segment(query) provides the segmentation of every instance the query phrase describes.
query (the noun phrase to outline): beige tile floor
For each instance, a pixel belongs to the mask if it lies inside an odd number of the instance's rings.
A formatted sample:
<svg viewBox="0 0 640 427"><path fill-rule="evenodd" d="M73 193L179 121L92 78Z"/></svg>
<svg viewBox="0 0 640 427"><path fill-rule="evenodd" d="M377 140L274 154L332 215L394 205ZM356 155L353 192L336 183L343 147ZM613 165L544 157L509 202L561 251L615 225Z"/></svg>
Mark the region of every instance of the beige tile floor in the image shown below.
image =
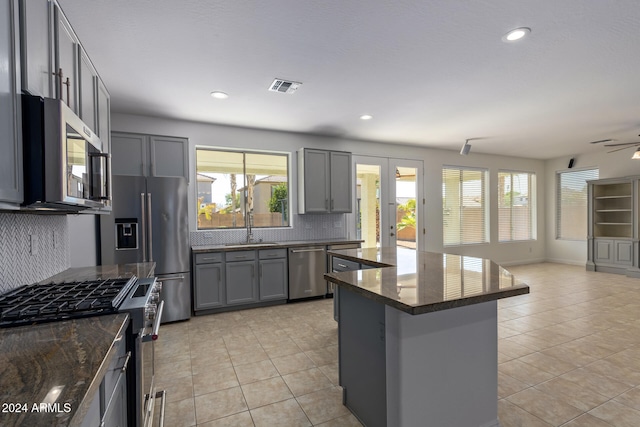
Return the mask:
<svg viewBox="0 0 640 427"><path fill-rule="evenodd" d="M508 268L520 279L531 286L531 294L499 301L498 413L502 427L543 427L554 426L577 427L640 427L640 280L612 274L586 272L583 267L546 263ZM358 422L342 404L337 371L337 327L332 318L332 300L311 301L193 318L187 322L164 325L156 348L158 386L167 390L166 426L269 426L360 426Z"/></svg>

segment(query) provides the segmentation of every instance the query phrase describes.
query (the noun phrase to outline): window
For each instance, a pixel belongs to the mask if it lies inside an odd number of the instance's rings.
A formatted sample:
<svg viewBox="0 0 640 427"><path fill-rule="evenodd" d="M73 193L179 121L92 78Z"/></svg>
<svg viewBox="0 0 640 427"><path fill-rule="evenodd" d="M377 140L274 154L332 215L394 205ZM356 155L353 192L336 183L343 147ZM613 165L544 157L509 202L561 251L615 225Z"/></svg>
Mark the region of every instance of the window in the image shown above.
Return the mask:
<svg viewBox="0 0 640 427"><path fill-rule="evenodd" d="M465 169L453 167L444 167L443 172L443 242L444 246L481 243L485 243L489 240L487 204L487 170L475 169Z"/></svg>
<svg viewBox="0 0 640 427"><path fill-rule="evenodd" d="M532 240L536 238L535 215L535 174L523 172L498 172L498 179L499 184L498 195L498 225L499 241L503 242L510 241Z"/></svg>
<svg viewBox="0 0 640 427"><path fill-rule="evenodd" d="M586 240L587 232L588 203L587 194L587 181L598 179L599 175L599 169L584 170L561 172L557 173L556 210L556 236L559 239L576 240Z"/></svg>
<svg viewBox="0 0 640 427"><path fill-rule="evenodd" d="M246 228L250 220L253 227L280 227L289 225L289 179L288 168L289 158L288 154L257 152L228 151L200 148L196 149L196 161L198 229Z"/></svg>

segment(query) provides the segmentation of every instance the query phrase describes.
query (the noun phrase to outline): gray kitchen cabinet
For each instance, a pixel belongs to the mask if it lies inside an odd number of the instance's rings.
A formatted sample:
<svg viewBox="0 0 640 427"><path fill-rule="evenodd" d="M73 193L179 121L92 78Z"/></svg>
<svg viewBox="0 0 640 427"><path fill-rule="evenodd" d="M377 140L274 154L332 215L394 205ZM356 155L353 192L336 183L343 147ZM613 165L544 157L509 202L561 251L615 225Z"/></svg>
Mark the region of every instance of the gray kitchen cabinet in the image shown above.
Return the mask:
<svg viewBox="0 0 640 427"><path fill-rule="evenodd" d="M98 74L90 60L85 50L80 46L78 50L79 62L79 72L78 76L79 86L78 101L79 109L79 116L85 124L89 126L96 134L98 134L97 117L97 84Z"/></svg>
<svg viewBox="0 0 640 427"><path fill-rule="evenodd" d="M19 41L18 24L19 20L18 3L14 0L0 0L0 57L5 64L0 67L0 150L2 154L0 158L0 204L6 202L10 206L22 202L23 195L22 164L21 108L20 99L20 80L18 63L19 59Z"/></svg>
<svg viewBox="0 0 640 427"><path fill-rule="evenodd" d="M298 179L299 203L298 210L299 214L310 213L352 213L351 168L351 153L312 149L300 149L298 153Z"/></svg>
<svg viewBox="0 0 640 427"><path fill-rule="evenodd" d="M255 260L245 261L237 261L229 262L228 259L225 265L225 270L227 282L226 285L226 301L227 305L232 305L253 303L258 301L256 266Z"/></svg>
<svg viewBox="0 0 640 427"><path fill-rule="evenodd" d="M59 5L55 4L54 9L54 72L57 73L54 84L56 97L65 101L69 108L77 114L79 114L78 101L77 102L78 88L79 41Z"/></svg>
<svg viewBox="0 0 640 427"><path fill-rule="evenodd" d="M103 143L102 152L111 153L111 131L110 108L110 95L103 81L98 76L97 81L96 103L97 119L97 126L96 133Z"/></svg>
<svg viewBox="0 0 640 427"><path fill-rule="evenodd" d="M113 132L111 136L112 174L120 175L174 177L184 177L189 181L188 164L188 139L183 138Z"/></svg>
<svg viewBox="0 0 640 427"><path fill-rule="evenodd" d="M20 0L20 9L21 61L22 83L22 90L30 94L50 98L55 96L53 89L53 61L52 50L53 42L52 38L53 18L53 4L48 0Z"/></svg>
<svg viewBox="0 0 640 427"><path fill-rule="evenodd" d="M288 274L288 267L286 255L286 249L272 249L268 250L259 250L259 297L260 301L287 299L288 295L288 282L287 278Z"/></svg>
<svg viewBox="0 0 640 427"><path fill-rule="evenodd" d="M224 265L221 261L216 263L195 264L194 295L194 311L220 307L225 304L224 297L225 282L224 273Z"/></svg>

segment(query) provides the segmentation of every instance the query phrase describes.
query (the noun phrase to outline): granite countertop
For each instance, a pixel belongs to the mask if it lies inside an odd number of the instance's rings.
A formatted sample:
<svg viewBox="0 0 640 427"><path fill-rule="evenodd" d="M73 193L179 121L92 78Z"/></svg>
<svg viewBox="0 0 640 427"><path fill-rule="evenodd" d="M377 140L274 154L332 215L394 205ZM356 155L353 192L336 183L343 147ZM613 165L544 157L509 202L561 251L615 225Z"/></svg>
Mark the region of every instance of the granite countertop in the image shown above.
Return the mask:
<svg viewBox="0 0 640 427"><path fill-rule="evenodd" d="M327 240L286 241L276 242L259 242L248 244L241 243L237 244L223 244L201 245L192 246L191 248L193 253L217 252L222 251L228 252L232 251L264 249L283 248L297 247L312 246L317 245L322 246L342 244L358 244L364 241L362 240L336 239L329 239Z"/></svg>
<svg viewBox="0 0 640 427"><path fill-rule="evenodd" d="M97 266L87 267L71 268L39 282L42 283L89 280L96 280L104 278L128 278L134 275L139 278L152 277L156 264L155 262L147 262L143 263L137 263Z"/></svg>
<svg viewBox="0 0 640 427"><path fill-rule="evenodd" d="M0 414L0 426L14 426L80 426L114 355L114 339L122 334L128 323L128 314L123 313L20 327L0 329L0 401L3 405ZM59 403L55 412L40 412L36 410L47 394L59 387L63 387L55 403Z"/></svg>
<svg viewBox="0 0 640 427"><path fill-rule="evenodd" d="M364 270L325 274L326 279L361 295L413 315L460 307L529 293L529 286L520 282L507 270L490 260L473 257L429 252L403 250L399 251L395 248L364 248L362 249L332 250L328 254L368 265L375 268Z"/></svg>

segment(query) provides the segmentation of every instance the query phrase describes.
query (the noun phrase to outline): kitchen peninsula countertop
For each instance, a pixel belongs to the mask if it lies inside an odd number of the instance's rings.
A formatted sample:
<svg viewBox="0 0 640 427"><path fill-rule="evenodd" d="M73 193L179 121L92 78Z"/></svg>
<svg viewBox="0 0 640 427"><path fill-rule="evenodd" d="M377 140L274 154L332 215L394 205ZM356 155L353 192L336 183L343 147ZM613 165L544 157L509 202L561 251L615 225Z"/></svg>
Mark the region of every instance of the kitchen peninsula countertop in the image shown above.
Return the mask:
<svg viewBox="0 0 640 427"><path fill-rule="evenodd" d="M459 255L416 251L410 254L411 260L394 248L364 248L360 249L330 250L328 254L374 267L373 269L324 274L326 279L365 297L413 315L443 310L495 300L529 293L529 287L525 284L518 282L512 274L491 260Z"/></svg>
<svg viewBox="0 0 640 427"><path fill-rule="evenodd" d="M114 341L128 324L128 314L123 313L12 328L0 329L0 425L5 427L16 426L44 427L59 426L80 426L114 355ZM54 412L39 412L40 404L50 400L59 405L48 408ZM46 399L49 392L53 394L61 387L58 397Z"/></svg>
<svg viewBox="0 0 640 427"><path fill-rule="evenodd" d="M226 244L198 245L191 246L192 252L195 253L203 253L217 251L215 252L222 251L226 252L244 250L268 249L297 247L314 246L321 246L345 244L357 244L362 242L364 240L332 239L326 239L322 240L291 241L269 242L260 242L248 243Z"/></svg>
<svg viewBox="0 0 640 427"><path fill-rule="evenodd" d="M151 277L154 273L156 262L145 262L143 263L137 263L110 265L106 265L86 267L72 268L66 270L42 281L39 283L45 283L71 281L94 280L112 278L128 278L134 275L139 278Z"/></svg>

